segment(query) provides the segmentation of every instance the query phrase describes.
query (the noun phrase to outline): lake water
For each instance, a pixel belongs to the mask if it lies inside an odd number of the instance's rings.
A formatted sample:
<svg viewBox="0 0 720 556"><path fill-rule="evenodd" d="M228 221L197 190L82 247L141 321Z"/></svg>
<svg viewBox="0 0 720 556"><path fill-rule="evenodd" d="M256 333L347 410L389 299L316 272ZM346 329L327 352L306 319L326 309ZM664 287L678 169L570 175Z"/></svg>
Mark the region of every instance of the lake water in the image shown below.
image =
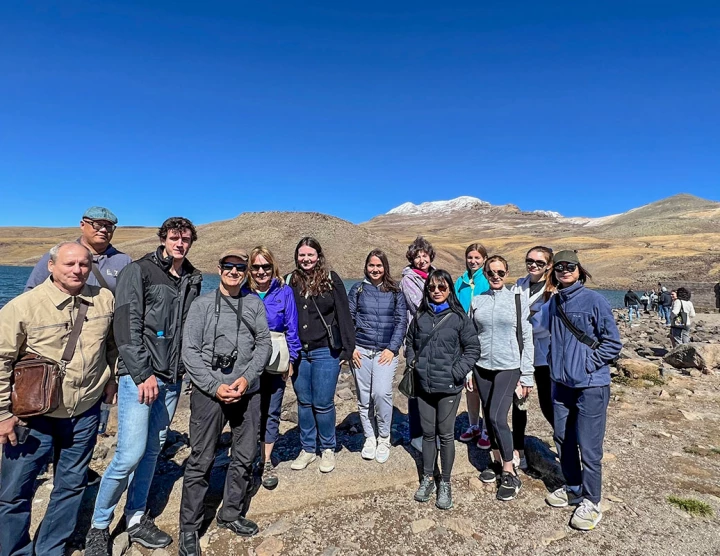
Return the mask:
<svg viewBox="0 0 720 556"><path fill-rule="evenodd" d="M0 266L0 307L4 306L9 300L21 293L33 267ZM607 298L613 308L624 307L624 291L608 290L596 290ZM219 275L205 275L203 279L202 288L203 292L210 291L218 287L219 281ZM348 290L357 280L345 280L345 285Z"/></svg>

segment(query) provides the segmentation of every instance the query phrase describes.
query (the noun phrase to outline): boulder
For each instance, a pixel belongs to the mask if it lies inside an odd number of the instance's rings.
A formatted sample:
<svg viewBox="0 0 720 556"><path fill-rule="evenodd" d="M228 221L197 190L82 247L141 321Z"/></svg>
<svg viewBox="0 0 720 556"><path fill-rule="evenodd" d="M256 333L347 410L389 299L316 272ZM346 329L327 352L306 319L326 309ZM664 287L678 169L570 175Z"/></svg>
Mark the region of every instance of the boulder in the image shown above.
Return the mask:
<svg viewBox="0 0 720 556"><path fill-rule="evenodd" d="M683 369L692 369L705 370L720 367L720 344L715 344L691 343L689 344L679 345L665 356L664 361L676 368Z"/></svg>
<svg viewBox="0 0 720 556"><path fill-rule="evenodd" d="M636 379L647 376L658 377L660 376L660 369L659 365L644 359L619 359L616 364L617 368L623 372L627 376L631 378Z"/></svg>

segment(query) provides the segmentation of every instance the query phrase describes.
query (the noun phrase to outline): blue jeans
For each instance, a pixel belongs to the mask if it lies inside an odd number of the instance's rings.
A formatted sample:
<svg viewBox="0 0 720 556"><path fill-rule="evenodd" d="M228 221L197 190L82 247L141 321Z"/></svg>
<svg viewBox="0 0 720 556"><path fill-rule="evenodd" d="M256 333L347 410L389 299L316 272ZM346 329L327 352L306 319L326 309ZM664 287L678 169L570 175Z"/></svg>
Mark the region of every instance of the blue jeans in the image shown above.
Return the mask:
<svg viewBox="0 0 720 556"><path fill-rule="evenodd" d="M100 411L100 403L80 416L69 418L54 418L41 416L28 419L30 433L26 442L13 447L7 443L4 448L0 478L0 552L1 556L22 555L64 556L66 543L74 530L87 481L87 471L96 442ZM34 547L29 535L32 502L35 481L40 471L51 457L54 458L54 483L45 516L36 533Z"/></svg>
<svg viewBox="0 0 720 556"><path fill-rule="evenodd" d="M157 377L159 392L158 398L149 406L138 402L138 388L129 375L119 377L117 447L112 461L103 476L96 499L92 522L94 528L107 529L111 523L114 510L126 488L129 488L124 515L128 518L145 513L146 504L155 470L156 462L166 438L168 429L174 415L182 386L182 381L167 384Z"/></svg>
<svg viewBox="0 0 720 556"><path fill-rule="evenodd" d="M660 318L665 320L666 325L670 325L671 323L670 317L671 313L671 307L660 306Z"/></svg>
<svg viewBox="0 0 720 556"><path fill-rule="evenodd" d="M335 392L340 371L339 352L325 348L319 348L308 352L301 351L297 372L293 375L292 379L298 402L298 418L302 450L315 454L319 440L320 450L335 449L336 445L335 425L336 411L334 400Z"/></svg>
<svg viewBox="0 0 720 556"><path fill-rule="evenodd" d="M629 305L628 308L629 322L632 322L633 317L633 313L634 311L638 319L640 318L640 313L639 306L637 305Z"/></svg>
<svg viewBox="0 0 720 556"><path fill-rule="evenodd" d="M261 441L267 444L274 444L278 438L280 419L284 394L286 383L282 375L269 373L267 371L262 373L260 380L260 408L261 412L260 425L260 435Z"/></svg>
<svg viewBox="0 0 720 556"><path fill-rule="evenodd" d="M582 496L599 505L601 499L603 444L606 426L606 416L610 393L610 386L603 386L584 388L570 388L553 380L552 388L554 415L554 437L559 456L563 474L569 487L582 485Z"/></svg>

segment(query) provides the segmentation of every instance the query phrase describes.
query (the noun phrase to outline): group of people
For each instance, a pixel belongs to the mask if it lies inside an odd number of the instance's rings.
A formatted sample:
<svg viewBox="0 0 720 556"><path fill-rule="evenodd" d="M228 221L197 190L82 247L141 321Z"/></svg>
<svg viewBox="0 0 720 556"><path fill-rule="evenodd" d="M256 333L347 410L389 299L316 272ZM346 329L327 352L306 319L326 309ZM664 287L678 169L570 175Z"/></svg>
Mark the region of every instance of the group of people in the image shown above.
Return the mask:
<svg viewBox="0 0 720 556"><path fill-rule="evenodd" d="M624 296L624 304L628 311L628 322L632 323L634 313L640 319L640 304L646 314L653 312L661 322L670 328L670 336L672 347L690 342L690 329L696 314L691 298L691 291L683 286L669 291L666 287L659 283L657 288L643 292L642 296L638 296L631 288Z"/></svg>
<svg viewBox="0 0 720 556"><path fill-rule="evenodd" d="M479 476L484 482L497 483L497 499L514 500L522 485L517 471L528 468L524 453L528 399L536 385L542 414L552 427L566 485L546 497L552 507L577 506L570 523L581 530L593 529L600 520L601 464L610 379L609 364L621 351L620 335L607 300L583 286L590 275L573 251L554 252L545 246L532 247L526 254L527 275L508 288L509 263L475 242L465 250L466 272L456 280L433 264L435 253L431 244L420 236L409 246L401 280L394 280L386 254L377 248L366 256L363 279L347 291L314 237L302 237L294 251L295 269L283 276L271 250L232 248L218 255L219 288L201 296L202 275L186 258L198 235L190 219L169 217L158 230L159 248L134 262L110 245L118 218L106 208L92 207L82 216L80 239L59 244L33 269L25 292L0 309L0 444L4 445L0 482L0 554L62 554L75 527L100 422L102 403L118 403L117 448L101 479L85 549L86 556L111 554L109 527L122 493L128 491L123 515L130 540L148 548L167 547L174 539L156 526L146 509L155 467L177 407L184 376L191 382L189 435L191 448L183 480L178 554L201 555L199 535L215 452L223 427L231 426L232 448L217 525L243 537L257 534L258 526L247 518L254 461L259 451L262 484L270 490L279 484L273 456L285 388L289 378L297 398L301 451L290 467L302 471L320 456L319 471L329 474L335 467L335 392L342 361L352 368L365 440L360 457L382 463L389 459L394 380L403 348L406 364L402 378L413 385L408 407L411 446L422 453L422 476L414 499L426 503L435 494L438 509L452 509L451 475L455 456L454 429L462 392L466 393L470 427L459 438L491 450L491 463ZM57 403L29 416L12 412L21 393L13 381L16 363L30 355L60 363L62 388ZM48 459L54 463L55 481L45 517L32 540L29 533L34 481ZM77 338L74 354L62 353Z"/></svg>

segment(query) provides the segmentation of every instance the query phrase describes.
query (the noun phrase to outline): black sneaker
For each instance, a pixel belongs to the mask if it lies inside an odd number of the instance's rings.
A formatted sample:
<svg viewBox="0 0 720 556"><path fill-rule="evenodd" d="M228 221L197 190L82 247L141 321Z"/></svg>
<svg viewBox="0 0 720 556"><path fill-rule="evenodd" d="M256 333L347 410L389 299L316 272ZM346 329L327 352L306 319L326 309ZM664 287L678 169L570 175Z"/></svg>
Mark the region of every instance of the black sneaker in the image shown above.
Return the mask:
<svg viewBox="0 0 720 556"><path fill-rule="evenodd" d="M516 498L522 484L519 478L515 475L505 471L503 471L501 477L500 485L497 492L497 499L503 501L508 501Z"/></svg>
<svg viewBox="0 0 720 556"><path fill-rule="evenodd" d="M109 529L101 529L91 528L86 537L84 554L87 556L111 556L111 551Z"/></svg>
<svg viewBox="0 0 720 556"><path fill-rule="evenodd" d="M448 510L452 508L453 504L451 490L451 486L449 482L440 481L438 489L438 493L436 503L436 507L443 510Z"/></svg>
<svg viewBox="0 0 720 556"><path fill-rule="evenodd" d="M226 521L222 520L218 516L217 521L218 527L227 529L240 536L249 537L256 535L259 531L259 529L256 523L243 517L239 517L233 521Z"/></svg>
<svg viewBox="0 0 720 556"><path fill-rule="evenodd" d="M267 489L271 490L277 487L279 481L276 470L271 461L268 461L264 463L262 470L262 485Z"/></svg>
<svg viewBox="0 0 720 556"><path fill-rule="evenodd" d="M130 542L135 542L147 548L155 549L168 547L172 542L172 537L158 528L155 524L153 519L146 515L141 518L141 523L126 529L129 536Z"/></svg>
<svg viewBox="0 0 720 556"><path fill-rule="evenodd" d="M199 542L199 535L197 531L193 531L191 532L181 532L179 540L179 556L201 556L202 553Z"/></svg>
<svg viewBox="0 0 720 556"><path fill-rule="evenodd" d="M423 502L424 503L429 501L436 488L435 482L433 476L423 476L420 484L414 496L414 499L419 502Z"/></svg>
<svg viewBox="0 0 720 556"><path fill-rule="evenodd" d="M501 470L500 466L496 463L492 462L489 466L480 473L480 480L484 483L492 483L496 481L497 477Z"/></svg>

